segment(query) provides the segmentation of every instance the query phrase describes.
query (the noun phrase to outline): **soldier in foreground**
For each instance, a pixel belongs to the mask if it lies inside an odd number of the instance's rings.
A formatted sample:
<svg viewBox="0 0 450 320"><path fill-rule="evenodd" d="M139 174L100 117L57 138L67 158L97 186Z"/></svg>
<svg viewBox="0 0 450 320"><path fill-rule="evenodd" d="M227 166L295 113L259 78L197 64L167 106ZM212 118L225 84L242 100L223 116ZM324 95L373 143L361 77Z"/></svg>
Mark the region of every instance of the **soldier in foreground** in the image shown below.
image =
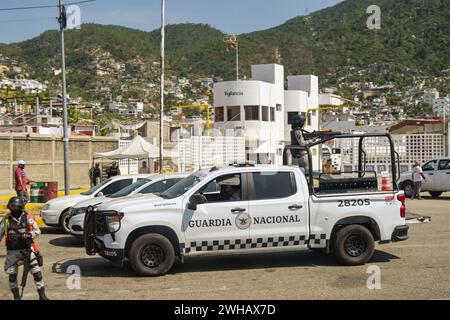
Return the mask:
<svg viewBox="0 0 450 320"><path fill-rule="evenodd" d="M3 219L0 225L0 241L5 237L5 244L7 248L6 260L4 270L9 276L9 285L15 300L21 300L26 283L26 281L29 271L33 276L40 300L47 300L43 279L40 267L43 265L41 256L37 246L32 240L42 233L41 232L33 216L25 212L25 204L22 198L14 197L8 201L8 208L10 211ZM24 269L22 279L22 292L19 292L18 275L19 264L22 260Z"/></svg>

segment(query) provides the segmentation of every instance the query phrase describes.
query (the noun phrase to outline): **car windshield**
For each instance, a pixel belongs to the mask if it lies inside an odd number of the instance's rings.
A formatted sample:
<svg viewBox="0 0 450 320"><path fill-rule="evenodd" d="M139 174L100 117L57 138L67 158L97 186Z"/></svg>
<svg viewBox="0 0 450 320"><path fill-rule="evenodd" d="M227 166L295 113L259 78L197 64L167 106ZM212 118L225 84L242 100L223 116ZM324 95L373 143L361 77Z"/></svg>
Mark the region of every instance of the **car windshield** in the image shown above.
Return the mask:
<svg viewBox="0 0 450 320"><path fill-rule="evenodd" d="M92 195L102 188L107 184L111 182L112 180L113 179L108 179L97 185L88 191L80 194L88 196Z"/></svg>
<svg viewBox="0 0 450 320"><path fill-rule="evenodd" d="M168 199L173 199L179 197L183 195L190 190L199 183L204 180L207 176L207 172L203 171L200 171L182 180L163 193L159 195L160 197Z"/></svg>
<svg viewBox="0 0 450 320"><path fill-rule="evenodd" d="M129 195L136 190L143 186L147 184L152 181L149 179L140 179L136 182L126 187L111 195L110 195L106 197L113 198L117 198L124 197Z"/></svg>

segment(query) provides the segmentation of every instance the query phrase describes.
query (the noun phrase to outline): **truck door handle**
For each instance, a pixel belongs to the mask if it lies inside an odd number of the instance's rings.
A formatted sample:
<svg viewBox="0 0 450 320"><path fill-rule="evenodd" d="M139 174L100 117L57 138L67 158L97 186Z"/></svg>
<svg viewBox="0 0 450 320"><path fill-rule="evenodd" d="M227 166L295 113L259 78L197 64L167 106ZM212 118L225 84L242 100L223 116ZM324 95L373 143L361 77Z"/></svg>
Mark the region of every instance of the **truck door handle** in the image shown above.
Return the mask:
<svg viewBox="0 0 450 320"><path fill-rule="evenodd" d="M303 205L291 205L293 206L289 206L288 209L292 211L296 211L302 209L303 207Z"/></svg>
<svg viewBox="0 0 450 320"><path fill-rule="evenodd" d="M231 212L231 213L235 214L242 213L246 211L246 209L242 208L234 208L236 209L232 209Z"/></svg>

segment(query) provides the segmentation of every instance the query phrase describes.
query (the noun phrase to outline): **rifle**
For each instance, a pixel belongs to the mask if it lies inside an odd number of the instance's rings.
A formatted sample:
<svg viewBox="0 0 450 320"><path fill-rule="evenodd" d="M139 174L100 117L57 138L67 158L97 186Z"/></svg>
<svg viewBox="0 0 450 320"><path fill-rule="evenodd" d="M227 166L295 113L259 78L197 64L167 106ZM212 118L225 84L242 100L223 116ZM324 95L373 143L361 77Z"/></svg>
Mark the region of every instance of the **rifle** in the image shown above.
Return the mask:
<svg viewBox="0 0 450 320"><path fill-rule="evenodd" d="M22 299L25 287L26 287L27 279L28 275L30 271L31 264L32 244L32 239L31 235L28 231L27 233L26 244L27 244L26 249L22 251L22 257L24 265L21 284L22 289L21 294L21 299Z"/></svg>

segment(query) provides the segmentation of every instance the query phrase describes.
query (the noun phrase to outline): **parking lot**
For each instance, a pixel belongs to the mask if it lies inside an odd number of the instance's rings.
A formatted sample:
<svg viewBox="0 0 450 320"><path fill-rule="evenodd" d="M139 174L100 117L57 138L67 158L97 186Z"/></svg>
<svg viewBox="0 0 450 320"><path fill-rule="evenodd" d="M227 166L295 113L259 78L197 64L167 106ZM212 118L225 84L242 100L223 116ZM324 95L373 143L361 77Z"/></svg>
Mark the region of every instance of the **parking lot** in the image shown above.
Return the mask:
<svg viewBox="0 0 450 320"><path fill-rule="evenodd" d="M411 212L431 216L433 221L428 224L412 224L410 232L410 241L379 246L370 265L358 267L342 267L337 265L331 257L309 251L269 254L255 254L244 256L197 258L186 259L185 264L178 263L168 276L157 278L136 278L130 270L116 268L102 258L86 256L81 241L50 228L43 229L44 234L39 238L38 243L44 256L44 278L48 287L47 291L50 299L220 299L450 299L450 193L439 199L426 198L422 201L408 201L408 208ZM369 276L366 269L373 264L381 268L381 290L369 290L366 283ZM80 289L68 289L67 284L74 284L67 271L70 266L77 266L81 269ZM2 272L0 276L0 299L10 299L7 275ZM38 299L31 275L23 299ZM0 254L0 262L3 266L5 255L5 249L3 245Z"/></svg>

